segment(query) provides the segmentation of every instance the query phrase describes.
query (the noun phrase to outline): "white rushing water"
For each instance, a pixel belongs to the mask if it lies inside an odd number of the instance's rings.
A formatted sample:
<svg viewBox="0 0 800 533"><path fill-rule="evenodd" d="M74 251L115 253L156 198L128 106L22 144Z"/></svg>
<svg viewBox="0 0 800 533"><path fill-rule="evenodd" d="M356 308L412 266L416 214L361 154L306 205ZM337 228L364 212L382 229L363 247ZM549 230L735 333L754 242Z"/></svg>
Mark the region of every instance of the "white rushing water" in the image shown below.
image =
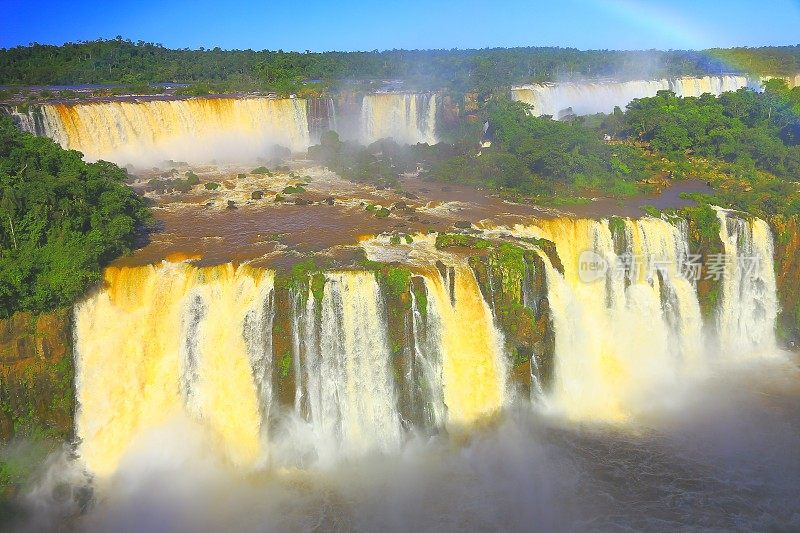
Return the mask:
<svg viewBox="0 0 800 533"><path fill-rule="evenodd" d="M383 138L390 138L400 143L410 144L423 143L433 144L437 143L436 134L436 124L437 98L436 94L429 95L413 94L380 93L365 95L362 102L360 135L362 144L369 144Z"/></svg>
<svg viewBox="0 0 800 533"><path fill-rule="evenodd" d="M554 385L550 400L553 407L575 418L625 421L631 415L640 399L656 384L669 383L680 378L683 363L696 357L694 343L700 339L699 305L696 294L690 285L676 276L677 259L683 248L682 236L675 227L662 220L646 219L636 222L627 220L624 229L624 251L630 259L629 263L618 253L607 221L558 219L546 223L541 227L517 228L518 233L544 237L555 242L565 270L563 275L555 270L547 257L543 256L547 270L548 293L556 339ZM587 277L587 271L581 272L588 258L607 268Z"/></svg>
<svg viewBox="0 0 800 533"><path fill-rule="evenodd" d="M720 238L723 243L726 257L723 265L725 270L720 298L718 324L722 352L744 356L755 354L768 355L775 351L775 322L778 311L778 306L773 256L774 252L773 240L768 224L760 219L747 219L718 208L717 213L720 224Z"/></svg>
<svg viewBox="0 0 800 533"><path fill-rule="evenodd" d="M768 226L763 220L731 218L719 210L727 266L722 277L718 319L714 333L721 345L719 356L706 343L696 287L689 271L683 271L689 252L685 223L645 217L636 221L625 220L624 231L613 235L608 221L564 219L544 220L539 225L514 228L517 235L549 238L555 243L564 268L564 275L555 270L546 256L542 256L547 268L548 296L556 336L555 373L550 405L572 417L582 419L627 420L643 406L652 405L652 390L667 389L703 373L722 359L775 352L774 330L777 307L772 240ZM597 270L587 269L593 262Z"/></svg>
<svg viewBox="0 0 800 533"><path fill-rule="evenodd" d="M267 156L271 147L278 145L297 151L305 150L311 144L306 101L301 99L252 98L201 98L180 100L116 101L75 104L44 104L39 107L44 129L41 133L53 139L65 148L79 150L91 160L106 159L122 164L150 165L172 160L200 163L213 161L248 161Z"/></svg>
<svg viewBox="0 0 800 533"><path fill-rule="evenodd" d="M362 271L325 272L323 290L292 291L291 352L273 356L274 275L271 271L228 265L198 268L183 263L106 270L106 287L76 307L78 434L83 440L81 454L92 472L111 474L136 438L180 415L199 420L215 434L222 454L236 464L251 467L269 459L272 421L290 415L305 422L312 437L306 453L327 464L373 452L397 452L404 441L404 424L461 432L510 406L504 337L470 267L463 259L436 252L444 267L420 266L415 277L422 292L412 291L405 321L403 346L392 346L386 303L375 273ZM547 405L572 419L626 422L655 400L652 393L692 379L720 360L707 346L695 283L680 270L690 251L685 223L646 217L637 220L616 219L613 233L609 220L550 219L512 229L517 236L552 239L565 271L561 274L542 253L555 342L553 385L537 394ZM722 277L716 329L722 359L774 352L777 308L772 239L766 222L746 219L718 210L727 261ZM295 405L281 408L275 399L276 379L288 380L292 372Z"/></svg>
<svg viewBox="0 0 800 533"><path fill-rule="evenodd" d="M162 100L120 100L65 104L61 103L36 105L23 112L14 107L4 106L0 111L10 115L21 130L51 138L65 148L79 150L90 160L105 159L120 164L155 166L171 160L196 163L256 161L260 158L268 158L276 146L302 153L311 145L319 142L323 130L338 131L341 125L333 98L318 99L247 97L208 97L201 98ZM382 138L390 138L401 144L437 143L437 95L389 93L364 95L359 113L355 120L358 125L357 141L369 144Z"/></svg>
<svg viewBox="0 0 800 533"><path fill-rule="evenodd" d="M268 380L272 362L271 346L264 341L271 323L272 272L228 265L199 269L183 263L136 268L108 268L105 281L111 289L99 291L75 308L76 396L77 401L76 432L81 441L80 454L89 469L99 475L111 475L132 444L182 413L201 420L214 437L218 452L243 468L254 464L263 458L264 417L269 411L271 401Z"/></svg>
<svg viewBox="0 0 800 533"><path fill-rule="evenodd" d="M556 118L569 107L575 115L586 115L598 113L610 113L616 107L623 108L634 99L655 96L659 90L669 90L682 97L697 96L706 93L716 95L746 87L756 90L760 90L760 80L753 80L743 76L707 76L698 78L687 77L671 79L652 80L587 82L571 82L547 84L536 84L512 88L512 99L533 105L532 114L536 116L543 115L550 115Z"/></svg>
<svg viewBox="0 0 800 533"><path fill-rule="evenodd" d="M361 454L372 449L387 451L398 450L401 440L401 424L396 402L384 308L379 288L373 274L369 272L327 273L323 299L318 310L314 295L308 294L306 311L297 325L300 329L296 335L305 339L302 360L298 361L301 375L298 385L303 388L299 392L307 406L309 420L318 439L320 453L338 453L337 446L347 454Z"/></svg>

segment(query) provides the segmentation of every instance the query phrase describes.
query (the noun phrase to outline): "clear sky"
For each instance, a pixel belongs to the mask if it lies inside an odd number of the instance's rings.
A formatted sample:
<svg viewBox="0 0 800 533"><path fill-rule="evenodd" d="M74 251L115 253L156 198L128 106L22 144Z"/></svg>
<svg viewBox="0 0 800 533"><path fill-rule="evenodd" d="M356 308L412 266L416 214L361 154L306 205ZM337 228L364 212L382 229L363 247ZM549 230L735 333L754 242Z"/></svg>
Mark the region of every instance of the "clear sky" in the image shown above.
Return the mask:
<svg viewBox="0 0 800 533"><path fill-rule="evenodd" d="M426 0L360 2L352 1L232 0L161 1L146 0L93 2L84 0L0 0L0 48L35 42L57 44L69 41L121 37L160 43L172 48L277 49L302 51L445 48L467 48L558 45L581 48L636 49L677 49L800 43L800 0L551 0L546 2L515 0L452 1Z"/></svg>

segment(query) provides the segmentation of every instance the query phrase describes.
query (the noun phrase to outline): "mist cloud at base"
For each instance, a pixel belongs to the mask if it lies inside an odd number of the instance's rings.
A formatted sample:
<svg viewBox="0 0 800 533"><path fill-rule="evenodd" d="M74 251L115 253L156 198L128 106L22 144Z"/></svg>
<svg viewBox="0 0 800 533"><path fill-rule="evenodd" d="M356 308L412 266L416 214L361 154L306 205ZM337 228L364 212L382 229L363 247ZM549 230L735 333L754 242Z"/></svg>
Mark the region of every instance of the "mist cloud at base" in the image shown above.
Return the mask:
<svg viewBox="0 0 800 533"><path fill-rule="evenodd" d="M622 426L578 424L523 408L509 411L496 424L477 431L465 443L443 436L413 436L398 453L322 462L315 460L308 427L300 420L288 419L272 438L270 466L247 471L230 467L216 450L213 438L199 424L182 418L139 438L111 478L88 481L78 462L61 453L51 457L38 482L24 499L33 519L21 526L24 531L45 530L79 511L75 503L56 502L49 493L57 485L70 484L73 496L90 483L94 496L85 513L67 521L79 531L171 531L400 530L651 528L695 527L760 529L800 527L800 506L794 497L800 487L800 374L795 363L778 360L733 370L683 387L673 401L660 402L655 410L644 410L633 424Z"/></svg>

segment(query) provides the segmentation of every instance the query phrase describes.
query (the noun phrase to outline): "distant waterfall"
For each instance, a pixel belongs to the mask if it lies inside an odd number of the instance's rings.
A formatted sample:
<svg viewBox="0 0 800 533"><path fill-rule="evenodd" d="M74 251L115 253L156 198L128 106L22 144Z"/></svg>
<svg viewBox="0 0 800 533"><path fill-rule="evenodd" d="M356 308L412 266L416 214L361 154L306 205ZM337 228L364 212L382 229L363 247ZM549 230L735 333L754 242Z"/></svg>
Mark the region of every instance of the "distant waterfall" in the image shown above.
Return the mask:
<svg viewBox="0 0 800 533"><path fill-rule="evenodd" d="M307 110L310 140L311 144L319 144L322 133L326 131L338 131L338 124L335 104L333 98L312 98L307 100L308 112Z"/></svg>
<svg viewBox="0 0 800 533"><path fill-rule="evenodd" d="M380 93L365 95L362 101L360 135L362 144L368 144L384 138L391 138L400 143L410 144L423 143L433 144L437 143L436 130L437 94L427 95L417 94Z"/></svg>
<svg viewBox="0 0 800 533"><path fill-rule="evenodd" d="M778 306L773 259L774 246L769 226L761 219L746 219L719 209L717 215L721 223L720 236L724 246L726 259L718 318L721 346L726 353L746 354L756 352L763 354L769 353L775 346L775 322L778 311Z"/></svg>
<svg viewBox="0 0 800 533"><path fill-rule="evenodd" d="M106 159L117 163L148 167L175 161L194 163L229 162L246 162L268 157L276 145L299 153L319 142L324 131L337 131L344 137L368 144L383 138L391 138L400 144L437 143L437 94L366 94L352 114L341 121L333 98L283 99L256 97L226 97L159 100L120 100L65 104L36 104L23 111L13 106L1 106L0 112L9 115L21 130L53 139L65 148L79 150L90 160ZM359 130L354 137L352 129Z"/></svg>
<svg viewBox="0 0 800 533"><path fill-rule="evenodd" d="M24 112L20 111L18 107L12 105L0 104L0 114L8 115L17 127L22 131L41 136L49 136L42 112L37 106L30 107Z"/></svg>
<svg viewBox="0 0 800 533"><path fill-rule="evenodd" d="M680 96L699 96L705 93L716 95L746 87L759 90L760 82L743 76L706 76L698 78L688 77L647 81L642 80L621 82L616 81L600 82L571 82L548 84L537 84L517 87L512 89L512 99L524 102L533 106L532 115L549 115L560 119L569 108L575 115L586 115L598 113L609 113L617 106L623 109L634 99L655 96L659 90L669 90Z"/></svg>
<svg viewBox="0 0 800 533"><path fill-rule="evenodd" d="M158 164L168 159L195 162L253 160L267 155L271 146L278 145L297 151L304 150L310 143L305 101L297 99L235 98L198 98L183 100L118 101L71 104L44 104L40 106L43 123L43 133L66 148L82 151L90 160L109 159L119 163L130 163L143 165Z"/></svg>

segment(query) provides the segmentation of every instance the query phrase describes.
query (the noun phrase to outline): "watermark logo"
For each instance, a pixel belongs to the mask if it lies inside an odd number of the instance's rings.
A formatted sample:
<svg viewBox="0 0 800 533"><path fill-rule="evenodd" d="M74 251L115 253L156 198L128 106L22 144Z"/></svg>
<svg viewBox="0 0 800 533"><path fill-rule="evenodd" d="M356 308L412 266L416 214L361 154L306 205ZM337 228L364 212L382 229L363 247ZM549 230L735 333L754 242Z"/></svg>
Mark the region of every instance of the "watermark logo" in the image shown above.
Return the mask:
<svg viewBox="0 0 800 533"><path fill-rule="evenodd" d="M761 260L759 256L716 254L709 254L704 257L698 254L679 254L677 260L655 255L635 255L626 253L608 258L592 250L585 250L578 257L578 275L581 282L590 283L605 279L623 280L621 279L636 280L641 279L652 280L657 276L684 279L694 283L702 279L718 281L728 274L742 276L753 279L759 277Z"/></svg>
<svg viewBox="0 0 800 533"><path fill-rule="evenodd" d="M590 250L582 252L579 257L578 264L578 269L579 279L585 283L591 283L605 278L609 267L608 261L602 255Z"/></svg>

